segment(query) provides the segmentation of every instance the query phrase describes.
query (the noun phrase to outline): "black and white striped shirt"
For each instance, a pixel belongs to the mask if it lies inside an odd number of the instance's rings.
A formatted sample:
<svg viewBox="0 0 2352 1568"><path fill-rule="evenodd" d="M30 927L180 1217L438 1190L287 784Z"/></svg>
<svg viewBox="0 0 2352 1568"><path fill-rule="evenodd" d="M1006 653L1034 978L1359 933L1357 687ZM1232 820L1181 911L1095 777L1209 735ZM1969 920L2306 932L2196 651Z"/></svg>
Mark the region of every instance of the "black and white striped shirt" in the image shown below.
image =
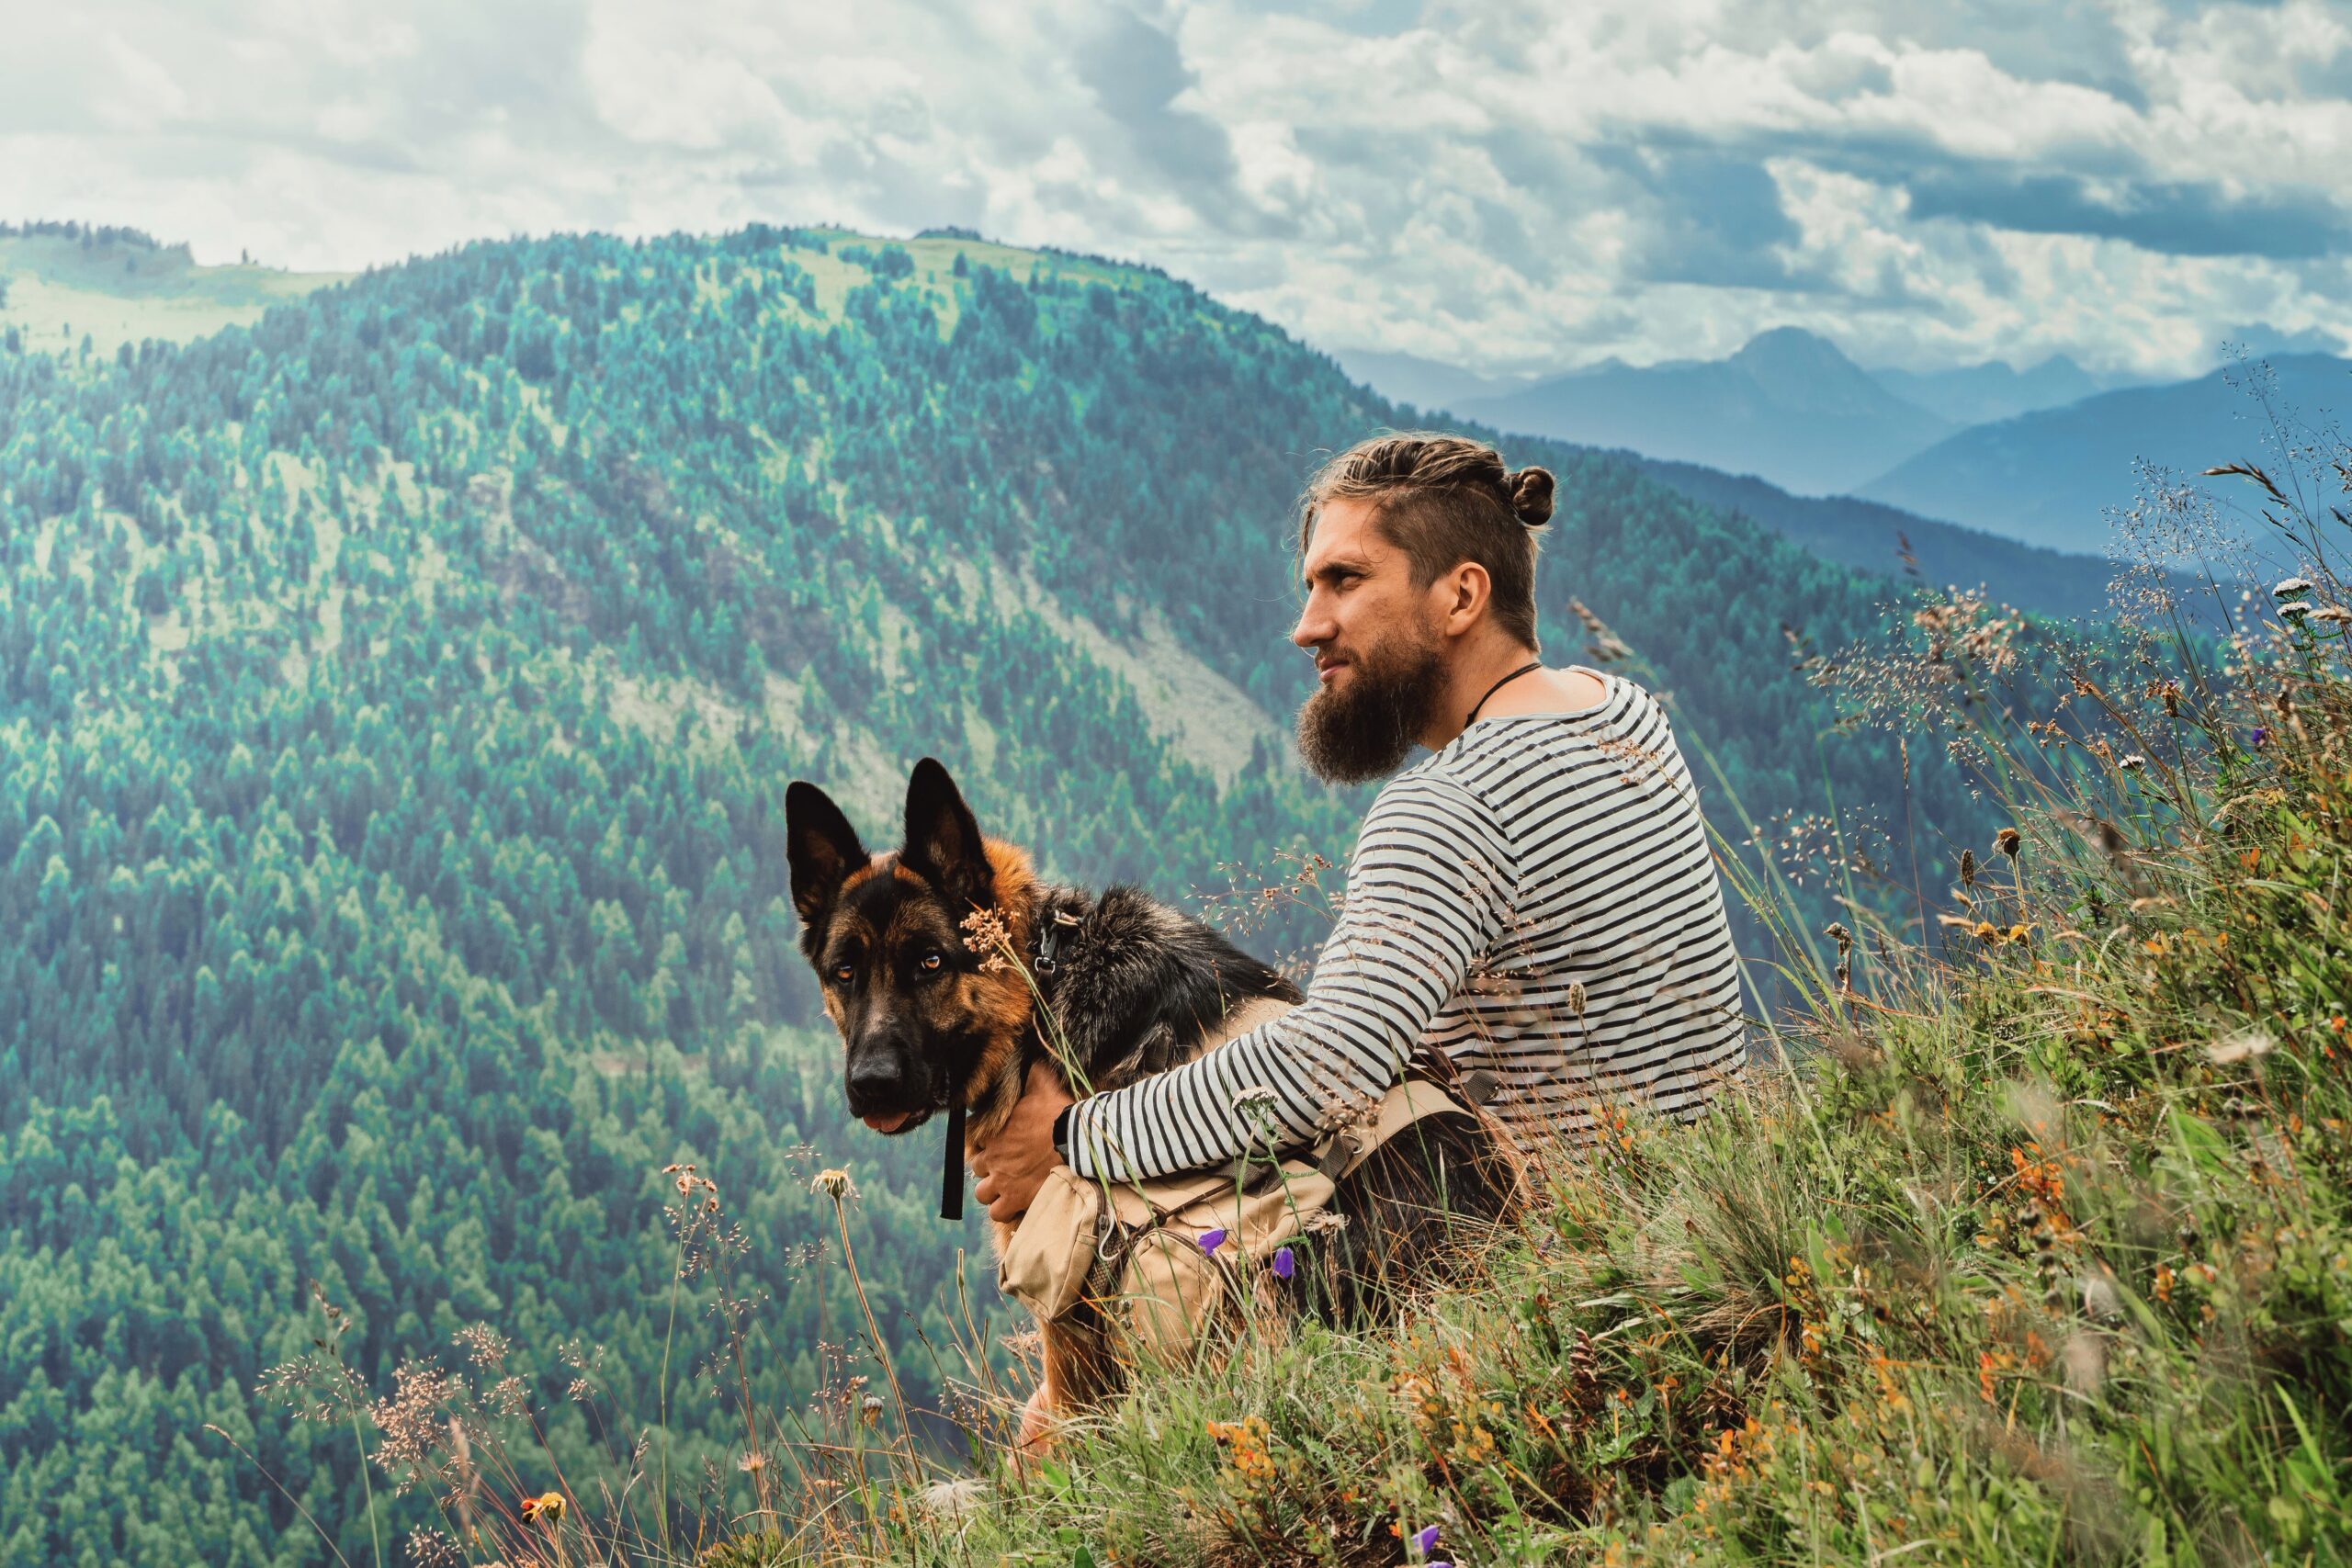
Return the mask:
<svg viewBox="0 0 2352 1568"><path fill-rule="evenodd" d="M1236 1108L1245 1092L1260 1089L1284 1143L1312 1143L1321 1123L1386 1091L1416 1047L1444 1052L1464 1070L1489 1068L1502 1086L1490 1106L1528 1148L1590 1142L1606 1110L1632 1100L1680 1118L1696 1114L1746 1059L1739 977L1720 885L1688 770L1657 702L1632 682L1599 671L1608 689L1600 705L1573 712L1488 716L1382 789L1362 829L1348 872L1342 908L1299 1007L1170 1071L1071 1108L1064 1155L1081 1176L1143 1179L1229 1161L1252 1144L1264 1113Z"/></svg>

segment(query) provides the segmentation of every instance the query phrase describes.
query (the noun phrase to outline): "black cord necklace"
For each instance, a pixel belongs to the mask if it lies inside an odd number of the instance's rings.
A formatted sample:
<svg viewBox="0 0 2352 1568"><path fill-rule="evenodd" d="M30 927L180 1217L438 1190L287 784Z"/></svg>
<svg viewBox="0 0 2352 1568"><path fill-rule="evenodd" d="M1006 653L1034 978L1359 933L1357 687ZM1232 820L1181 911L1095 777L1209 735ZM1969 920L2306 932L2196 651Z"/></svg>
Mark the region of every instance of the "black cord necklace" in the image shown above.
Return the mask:
<svg viewBox="0 0 2352 1568"><path fill-rule="evenodd" d="M1540 660L1527 663L1507 674L1489 687L1474 706L1463 726L1464 730L1476 721L1486 702L1504 685L1524 675L1543 669Z"/></svg>

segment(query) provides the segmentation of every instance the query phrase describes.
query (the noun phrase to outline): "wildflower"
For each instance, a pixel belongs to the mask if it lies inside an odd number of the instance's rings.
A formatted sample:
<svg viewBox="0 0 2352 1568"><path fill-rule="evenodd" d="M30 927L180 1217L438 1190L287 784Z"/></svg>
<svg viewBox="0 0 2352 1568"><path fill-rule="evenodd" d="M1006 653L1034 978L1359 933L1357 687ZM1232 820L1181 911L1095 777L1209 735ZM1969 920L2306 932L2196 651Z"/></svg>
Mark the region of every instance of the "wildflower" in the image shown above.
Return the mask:
<svg viewBox="0 0 2352 1568"><path fill-rule="evenodd" d="M1227 1238L1228 1231L1221 1227L1205 1231L1196 1239L1204 1254L1214 1254Z"/></svg>
<svg viewBox="0 0 2352 1568"><path fill-rule="evenodd" d="M857 1190L847 1171L839 1168L831 1168L820 1171L811 1180L810 1190L814 1193L831 1197L838 1202L846 1198L855 1198Z"/></svg>
<svg viewBox="0 0 2352 1568"><path fill-rule="evenodd" d="M870 1427L877 1424L884 1408L884 1401L879 1395L868 1394L861 1402L861 1416L865 1424Z"/></svg>
<svg viewBox="0 0 2352 1568"><path fill-rule="evenodd" d="M2021 846L2021 835L2015 827L2004 827L1996 833L1995 846L1999 852L2014 861L2018 856Z"/></svg>
<svg viewBox="0 0 2352 1568"><path fill-rule="evenodd" d="M408 1554L410 1562L418 1568L461 1568L467 1560L455 1541L446 1534L427 1528L416 1530L409 1537Z"/></svg>
<svg viewBox="0 0 2352 1568"><path fill-rule="evenodd" d="M1412 1538L1416 1555L1424 1559L1435 1549L1440 1534L1440 1525L1431 1524L1416 1532Z"/></svg>
<svg viewBox="0 0 2352 1568"><path fill-rule="evenodd" d="M2249 743L2252 748L2257 750L2262 749L2268 741L2270 732L2267 727L2257 726L2252 728L2249 735Z"/></svg>
<svg viewBox="0 0 2352 1568"><path fill-rule="evenodd" d="M565 1507L565 1499L560 1492L551 1491L538 1496L525 1499L520 1507L521 1517L526 1522L543 1522L552 1527L560 1525Z"/></svg>
<svg viewBox="0 0 2352 1568"><path fill-rule="evenodd" d="M2265 1055L2276 1048L2276 1040L2267 1032L2256 1027L2240 1031L2207 1046L2205 1055L2216 1065L2226 1066Z"/></svg>
<svg viewBox="0 0 2352 1568"><path fill-rule="evenodd" d="M1979 920L1973 929L1973 934L1979 942L1991 946L2000 942L2002 937L2001 930L1989 921Z"/></svg>
<svg viewBox="0 0 2352 1568"><path fill-rule="evenodd" d="M769 1462L764 1455L757 1452L751 1452L739 1457L738 1467L740 1471L755 1475L766 1468Z"/></svg>
<svg viewBox="0 0 2352 1568"><path fill-rule="evenodd" d="M2305 602L2298 600L2284 604L2279 606L2278 612L2281 615L2299 619L2311 614L2315 607Z"/></svg>
<svg viewBox="0 0 2352 1568"><path fill-rule="evenodd" d="M2309 592L2313 585L2308 581L2297 575L2281 581L2272 589L2273 596L2282 598Z"/></svg>
<svg viewBox="0 0 2352 1568"><path fill-rule="evenodd" d="M2002 940L2008 944L2023 944L2029 941L2030 926L2027 924L2013 924L2008 928Z"/></svg>
<svg viewBox="0 0 2352 1568"><path fill-rule="evenodd" d="M2147 760L2143 755L2137 753L2129 753L2118 760L2119 768L2126 772L2137 772L2146 767Z"/></svg>
<svg viewBox="0 0 2352 1568"><path fill-rule="evenodd" d="M1235 1092L1229 1102L1230 1109L1238 1115L1255 1108L1271 1106L1276 1099L1275 1091L1267 1085L1251 1085Z"/></svg>
<svg viewBox="0 0 2352 1568"><path fill-rule="evenodd" d="M1279 1280L1287 1280L1293 1278L1295 1270L1295 1265L1293 1252L1288 1247L1277 1248L1272 1259L1272 1271Z"/></svg>
<svg viewBox="0 0 2352 1568"><path fill-rule="evenodd" d="M2062 1348L2060 1359L2065 1385L2074 1393L2087 1396L2097 1394L2104 1382L2107 1360L2105 1340L2100 1335L2078 1331L2068 1336Z"/></svg>
<svg viewBox="0 0 2352 1568"><path fill-rule="evenodd" d="M960 921L960 926L966 933L961 940L966 951L984 956L979 968L985 973L1011 967L1007 956L1014 948L1011 931L1001 912L994 908L976 908Z"/></svg>
<svg viewBox="0 0 2352 1568"><path fill-rule="evenodd" d="M923 1511L938 1517L953 1519L963 1517L977 1509L987 1496L988 1483L976 1478L966 1478L957 1481L933 1483L919 1494L919 1503Z"/></svg>

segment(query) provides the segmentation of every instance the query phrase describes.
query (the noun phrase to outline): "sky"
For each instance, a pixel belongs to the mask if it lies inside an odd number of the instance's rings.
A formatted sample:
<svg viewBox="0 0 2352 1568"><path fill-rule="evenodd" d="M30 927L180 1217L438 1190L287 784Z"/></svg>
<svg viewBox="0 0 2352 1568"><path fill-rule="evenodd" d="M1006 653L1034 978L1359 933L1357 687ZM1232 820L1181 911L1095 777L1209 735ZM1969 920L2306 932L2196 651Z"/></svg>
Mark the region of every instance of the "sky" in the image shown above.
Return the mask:
<svg viewBox="0 0 2352 1568"><path fill-rule="evenodd" d="M2221 345L2352 349L2352 0L2222 5L2051 0L1583 0L1553 6L1402 0L922 3L918 0L8 0L0 62L0 216L126 223L193 246L198 259L349 271L486 237L590 229L633 234L829 221L900 235L936 224L1154 264L1324 347L1406 353L1491 374L1722 355L1777 324L1818 330L1863 363L1920 369L2068 353L2096 370L2155 375L2201 372Z"/></svg>

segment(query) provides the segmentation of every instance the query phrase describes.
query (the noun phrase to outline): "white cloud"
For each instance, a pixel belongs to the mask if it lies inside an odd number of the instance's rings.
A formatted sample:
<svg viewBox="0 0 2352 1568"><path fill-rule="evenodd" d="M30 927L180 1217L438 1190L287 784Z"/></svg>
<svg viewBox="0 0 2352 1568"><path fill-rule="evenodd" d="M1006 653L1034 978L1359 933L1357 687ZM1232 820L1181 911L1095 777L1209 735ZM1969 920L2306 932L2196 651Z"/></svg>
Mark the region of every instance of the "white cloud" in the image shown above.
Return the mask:
<svg viewBox="0 0 2352 1568"><path fill-rule="evenodd" d="M2066 351L2094 364L2190 371L2222 328L2256 320L2352 342L2352 17L2330 0L2188 7L2144 0L2018 6L1881 0L1589 0L1572 8L1427 0L1270 9L1254 0L1162 0L1122 12L1069 0L963 7L881 0L848 6L756 0L533 0L362 5L356 0L104 0L28 11L0 59L0 213L136 223L220 260L245 250L293 267L347 269L509 231L717 230L750 220L836 220L899 231L938 222L1156 262L1323 343L1397 349L1488 369L1717 353L1782 321L1825 330L1862 358L1923 364Z"/></svg>

